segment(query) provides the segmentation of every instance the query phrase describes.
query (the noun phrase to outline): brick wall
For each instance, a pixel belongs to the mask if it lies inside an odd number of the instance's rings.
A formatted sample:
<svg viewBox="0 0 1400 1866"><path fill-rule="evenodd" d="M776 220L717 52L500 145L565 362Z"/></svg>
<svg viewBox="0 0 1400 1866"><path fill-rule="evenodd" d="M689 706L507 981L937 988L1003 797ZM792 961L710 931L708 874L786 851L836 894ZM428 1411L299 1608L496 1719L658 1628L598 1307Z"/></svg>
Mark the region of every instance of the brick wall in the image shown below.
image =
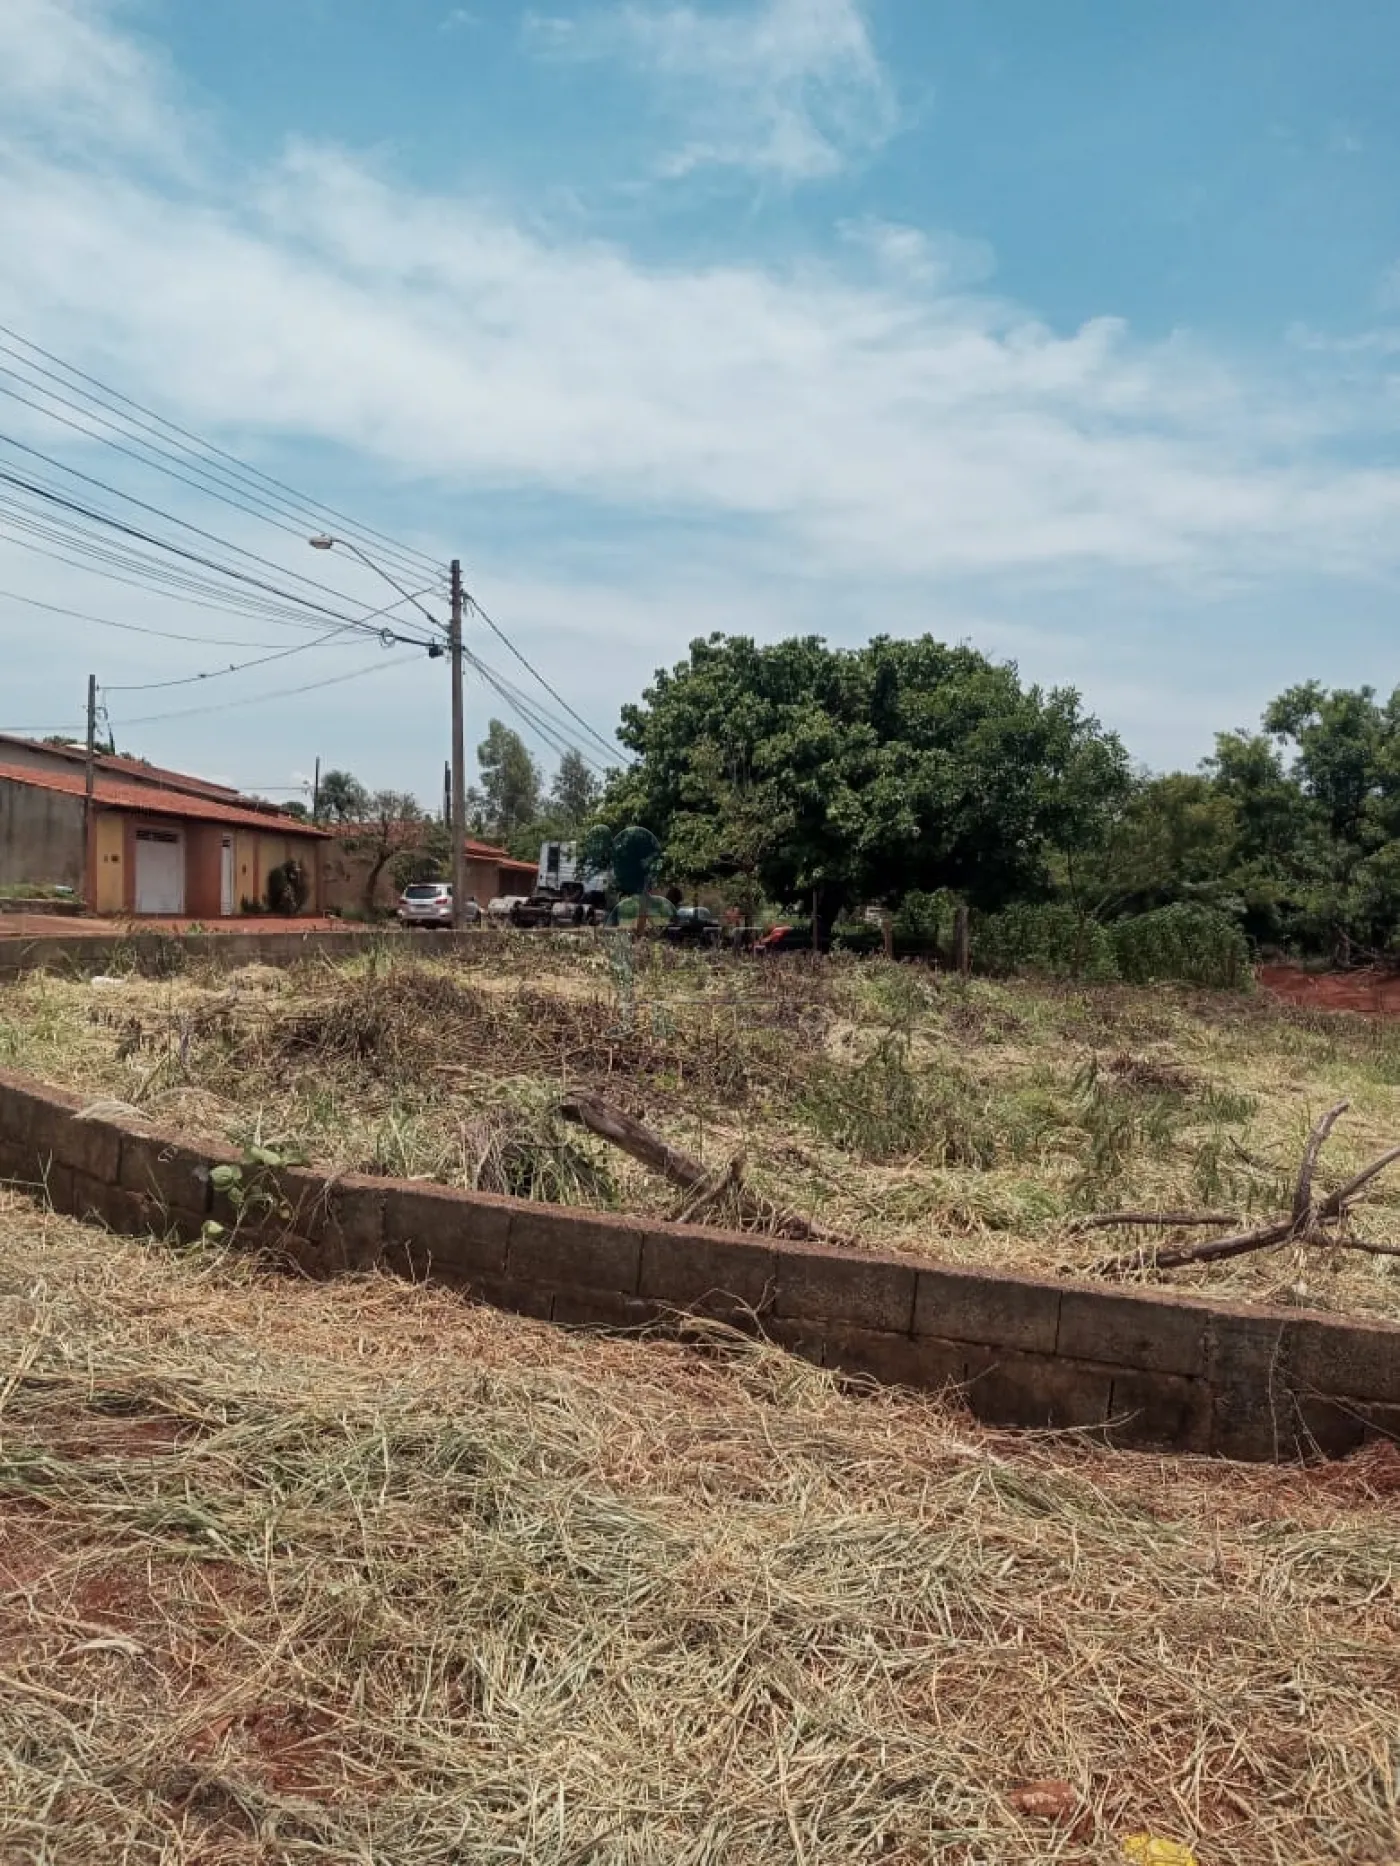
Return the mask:
<svg viewBox="0 0 1400 1866"><path fill-rule="evenodd" d="M1303 1312L1219 1305L1183 1297L933 1265L923 1260L840 1250L455 1192L429 1184L347 1176L335 1179L297 1168L277 1176L293 1218L247 1239L317 1277L376 1267L455 1286L494 1306L561 1323L617 1328L677 1325L686 1314L711 1316L754 1330L841 1374L936 1391L955 1386L978 1419L998 1425L1091 1432L1113 1443L1261 1460L1344 1454L1372 1436L1400 1434L1400 1327ZM208 1217L235 1224L212 1185L211 1167L238 1162L229 1150L190 1149L171 1134L83 1115L80 1100L17 1075L0 1074L0 1177L43 1188L56 1209L127 1232L197 1238Z"/></svg>

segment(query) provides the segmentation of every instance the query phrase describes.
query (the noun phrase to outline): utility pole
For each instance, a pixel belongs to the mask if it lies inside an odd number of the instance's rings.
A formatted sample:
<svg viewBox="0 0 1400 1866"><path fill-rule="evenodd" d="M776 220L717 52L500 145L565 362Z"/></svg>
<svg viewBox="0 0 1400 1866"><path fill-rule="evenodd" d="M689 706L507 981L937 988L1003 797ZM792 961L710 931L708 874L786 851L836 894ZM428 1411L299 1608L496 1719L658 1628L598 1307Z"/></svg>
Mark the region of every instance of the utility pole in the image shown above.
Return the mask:
<svg viewBox="0 0 1400 1866"><path fill-rule="evenodd" d="M449 635L452 693L452 781L451 812L453 902L453 926L458 931L465 925L466 885L466 791L463 671L463 592L460 560L454 558L451 563L451 615Z"/></svg>
<svg viewBox="0 0 1400 1866"><path fill-rule="evenodd" d="M95 768L98 686L95 674L88 677L84 817L84 869L81 893L85 904L91 912L96 910L96 859L94 814Z"/></svg>
<svg viewBox="0 0 1400 1866"><path fill-rule="evenodd" d="M313 822L319 820L321 760L318 754L315 758L311 815Z"/></svg>

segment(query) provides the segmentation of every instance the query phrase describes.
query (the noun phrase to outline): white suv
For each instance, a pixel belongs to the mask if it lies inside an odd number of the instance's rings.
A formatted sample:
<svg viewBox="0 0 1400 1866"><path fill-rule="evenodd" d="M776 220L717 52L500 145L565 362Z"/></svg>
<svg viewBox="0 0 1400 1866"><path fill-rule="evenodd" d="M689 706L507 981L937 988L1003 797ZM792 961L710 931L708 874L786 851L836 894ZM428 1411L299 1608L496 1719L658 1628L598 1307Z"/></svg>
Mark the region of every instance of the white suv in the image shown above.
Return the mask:
<svg viewBox="0 0 1400 1866"><path fill-rule="evenodd" d="M406 926L415 925L449 927L453 924L453 889L450 883L429 882L410 885L403 891L396 909L397 918ZM463 924L473 923L480 918L480 910L475 900L469 898L464 907Z"/></svg>

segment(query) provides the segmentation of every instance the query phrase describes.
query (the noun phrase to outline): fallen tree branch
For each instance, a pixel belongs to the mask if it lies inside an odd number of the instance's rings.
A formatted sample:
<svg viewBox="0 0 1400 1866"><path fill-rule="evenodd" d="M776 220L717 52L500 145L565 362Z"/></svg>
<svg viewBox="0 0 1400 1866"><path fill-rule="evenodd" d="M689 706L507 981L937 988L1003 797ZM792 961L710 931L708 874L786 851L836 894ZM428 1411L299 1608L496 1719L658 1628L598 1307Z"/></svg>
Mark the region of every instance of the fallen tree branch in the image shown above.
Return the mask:
<svg viewBox="0 0 1400 1866"><path fill-rule="evenodd" d="M715 1169L684 1203L676 1216L676 1222L691 1222L702 1211L720 1202L727 1193L738 1188L742 1183L745 1162L743 1154L738 1154L724 1166Z"/></svg>
<svg viewBox="0 0 1400 1866"><path fill-rule="evenodd" d="M1071 1234L1077 1235L1096 1229L1136 1226L1166 1228L1182 1228L1236 1223L1236 1214L1201 1211L1174 1211L1124 1210L1081 1218L1072 1221L1068 1228Z"/></svg>
<svg viewBox="0 0 1400 1866"><path fill-rule="evenodd" d="M1400 1147L1391 1148L1319 1203L1313 1197L1313 1182L1323 1146L1349 1103L1345 1100L1328 1109L1311 1128L1301 1159L1289 1216L1199 1242L1150 1252L1146 1249L1101 1260L1092 1267L1098 1275L1115 1275L1150 1269L1163 1270L1228 1259L1290 1242L1332 1248L1354 1249L1375 1255L1400 1257L1400 1248L1357 1238L1342 1229L1351 1206L1367 1185L1400 1157ZM1097 1215L1077 1221L1069 1228L1076 1233L1119 1225L1139 1225L1166 1229L1198 1225L1240 1223L1232 1214L1127 1211Z"/></svg>
<svg viewBox="0 0 1400 1866"><path fill-rule="evenodd" d="M1349 1102L1344 1098L1327 1111L1314 1125L1306 1142L1295 1189L1292 1207L1292 1221L1295 1226L1306 1222L1312 1213L1312 1180L1321 1149L1340 1116L1348 1109Z"/></svg>
<svg viewBox="0 0 1400 1866"><path fill-rule="evenodd" d="M710 1203L720 1189L710 1190L715 1177L701 1161L668 1143L622 1110L594 1095L580 1092L565 1098L559 1105L559 1115L623 1150L666 1179L692 1193L692 1203ZM752 1226L800 1240L844 1244L851 1241L792 1211L781 1208L740 1183L734 1175L736 1201L742 1219ZM739 1161L724 1169L723 1180L729 1179Z"/></svg>

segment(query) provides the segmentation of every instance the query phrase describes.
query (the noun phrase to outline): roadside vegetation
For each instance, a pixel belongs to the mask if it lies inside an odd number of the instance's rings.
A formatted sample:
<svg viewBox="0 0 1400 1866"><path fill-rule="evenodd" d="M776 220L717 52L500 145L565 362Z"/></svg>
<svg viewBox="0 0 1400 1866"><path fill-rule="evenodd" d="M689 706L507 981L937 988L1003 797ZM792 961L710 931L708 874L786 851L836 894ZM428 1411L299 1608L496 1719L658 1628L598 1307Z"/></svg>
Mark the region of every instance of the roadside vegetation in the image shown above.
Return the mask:
<svg viewBox="0 0 1400 1866"><path fill-rule="evenodd" d="M159 979L126 972L108 982L32 974L0 991L0 1063L96 1097L131 1103L184 1134L277 1148L332 1169L410 1177L586 1207L676 1215L683 1197L635 1161L559 1117L565 1095L588 1089L718 1172L737 1158L747 1188L860 1244L1018 1269L1084 1271L1142 1236L1075 1231L1075 1220L1116 1208L1225 1210L1250 1226L1288 1209L1307 1131L1329 1105L1350 1101L1320 1163L1319 1191L1331 1190L1400 1138L1400 1027L1386 1021L1310 1013L1267 996L1180 987L956 977L877 959L734 959L597 936L540 937L484 933L460 960L399 939L371 940L354 963L221 972L196 966ZM1171 1286L1400 1317L1400 1259L1289 1243L1246 1258L1171 1271ZM1367 1191L1365 1237L1400 1246L1400 1180L1381 1176ZM720 1199L704 1216L727 1223L738 1213Z"/></svg>
<svg viewBox="0 0 1400 1866"><path fill-rule="evenodd" d="M4 1859L190 1866L367 1861L422 1866L488 1859L540 1866L767 1866L778 1859L916 1866L1189 1857L1131 1850L1135 1835L1175 1842L1204 1866L1384 1861L1398 1839L1393 1754L1400 1462L1385 1443L1340 1466L1272 1471L1118 1454L983 1432L940 1404L885 1392L854 1396L785 1354L711 1332L695 1348L572 1336L386 1279L313 1286L259 1272L239 1257L117 1241L0 1192L0 1827Z"/></svg>

